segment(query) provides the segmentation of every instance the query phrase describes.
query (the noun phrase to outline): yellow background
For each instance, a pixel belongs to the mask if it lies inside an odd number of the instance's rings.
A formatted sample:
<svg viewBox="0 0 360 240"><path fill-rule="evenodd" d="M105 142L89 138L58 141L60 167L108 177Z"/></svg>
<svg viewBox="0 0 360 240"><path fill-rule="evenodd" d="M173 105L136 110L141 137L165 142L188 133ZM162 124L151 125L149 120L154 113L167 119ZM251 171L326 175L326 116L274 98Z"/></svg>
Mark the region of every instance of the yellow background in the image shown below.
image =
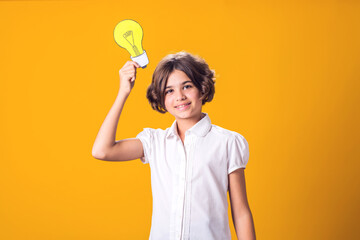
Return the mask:
<svg viewBox="0 0 360 240"><path fill-rule="evenodd" d="M360 5L358 1L231 1L163 1L0 1L0 104L1 109L0 128L0 239L60 239L148 239L151 224L152 202L149 165L144 165L138 160L127 162L107 162L94 159L90 153L98 131L115 99L119 85L118 71L131 56L113 41L113 29L119 21L130 18L138 21L144 29L143 45L151 61L147 68L138 70L136 84L126 104L118 125L117 140L134 137L145 127L168 128L174 120L170 114L163 115L152 110L145 97L146 90L156 65L166 54L184 50L204 57L217 74L216 93L213 102L204 106L203 111L208 113L213 124L238 132L247 138L250 148L250 157L246 170L247 193L258 239L359 239L359 149ZM235 232L231 222L232 235L235 240Z"/></svg>

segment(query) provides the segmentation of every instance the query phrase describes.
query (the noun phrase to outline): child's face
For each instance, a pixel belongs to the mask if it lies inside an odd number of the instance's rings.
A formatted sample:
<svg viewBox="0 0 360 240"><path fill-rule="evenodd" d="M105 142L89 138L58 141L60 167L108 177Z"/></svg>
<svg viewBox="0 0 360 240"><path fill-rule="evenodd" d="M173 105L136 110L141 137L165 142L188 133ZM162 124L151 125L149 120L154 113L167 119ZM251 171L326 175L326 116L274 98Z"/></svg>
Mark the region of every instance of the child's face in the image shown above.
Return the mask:
<svg viewBox="0 0 360 240"><path fill-rule="evenodd" d="M199 90L195 86L185 73L179 70L174 70L170 75L167 81L165 92L165 106L167 111L177 119L199 118L201 116L202 102L200 99L201 95ZM184 104L186 106L180 106Z"/></svg>

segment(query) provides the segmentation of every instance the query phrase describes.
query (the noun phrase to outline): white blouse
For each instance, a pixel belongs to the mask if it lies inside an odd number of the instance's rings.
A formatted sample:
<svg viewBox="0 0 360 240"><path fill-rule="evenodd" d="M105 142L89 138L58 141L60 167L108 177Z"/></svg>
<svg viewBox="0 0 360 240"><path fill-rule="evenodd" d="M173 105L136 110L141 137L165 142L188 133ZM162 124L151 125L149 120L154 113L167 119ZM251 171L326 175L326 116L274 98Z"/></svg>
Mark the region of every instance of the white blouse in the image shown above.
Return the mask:
<svg viewBox="0 0 360 240"><path fill-rule="evenodd" d="M136 137L143 143L144 156L140 161L150 164L153 202L152 223L149 240L231 240L231 235L229 225L227 194L228 188L228 174L239 168L245 168L249 157L249 150L247 141L243 136L236 132L228 130L212 124L206 112L204 117L185 133L184 145L178 134L175 120L171 127L165 130L161 129L144 128Z"/></svg>

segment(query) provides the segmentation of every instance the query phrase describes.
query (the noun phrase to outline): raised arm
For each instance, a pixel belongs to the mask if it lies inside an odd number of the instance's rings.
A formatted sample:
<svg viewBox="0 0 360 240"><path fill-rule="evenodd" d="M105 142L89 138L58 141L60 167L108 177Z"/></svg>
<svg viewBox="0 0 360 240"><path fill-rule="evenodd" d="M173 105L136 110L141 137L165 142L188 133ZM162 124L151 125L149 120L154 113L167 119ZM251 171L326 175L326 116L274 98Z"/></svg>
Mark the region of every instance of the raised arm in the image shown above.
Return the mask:
<svg viewBox="0 0 360 240"><path fill-rule="evenodd" d="M115 161L124 161L131 160L143 157L143 149L141 141L138 139L126 139L115 142L117 126L123 107L135 83L136 75L136 69L140 66L135 62L129 61L119 70L120 82L120 86L118 94L114 103L99 130L92 149L92 154L94 158L102 160Z"/></svg>

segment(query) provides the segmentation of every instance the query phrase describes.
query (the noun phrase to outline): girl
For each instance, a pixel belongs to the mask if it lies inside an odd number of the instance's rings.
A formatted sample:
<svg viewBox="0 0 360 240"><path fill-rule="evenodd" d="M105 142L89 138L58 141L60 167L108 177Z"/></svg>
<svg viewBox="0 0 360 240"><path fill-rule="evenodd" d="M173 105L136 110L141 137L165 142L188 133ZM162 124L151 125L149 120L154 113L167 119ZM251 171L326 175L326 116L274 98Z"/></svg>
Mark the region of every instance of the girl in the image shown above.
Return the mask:
<svg viewBox="0 0 360 240"><path fill-rule="evenodd" d="M184 51L174 54L170 54L162 59L154 71L152 81L147 91L147 97L153 109L161 113L168 112L176 118L173 124L165 130L149 128L145 128L134 138L115 141L117 124L125 102L135 84L136 70L139 66L136 62L129 61L119 70L120 80L119 94L100 129L95 141L92 152L93 156L98 159L110 161L126 161L140 158L142 162L150 164L153 201L152 225L149 239L156 240L194 239L203 240L231 240L228 216L227 190L230 198L232 216L238 240L255 239L255 231L251 212L247 201L244 172L249 156L248 144L244 137L238 133L222 128L211 123L209 115L202 112L202 105L212 100L214 95L214 72L203 59Z"/></svg>

